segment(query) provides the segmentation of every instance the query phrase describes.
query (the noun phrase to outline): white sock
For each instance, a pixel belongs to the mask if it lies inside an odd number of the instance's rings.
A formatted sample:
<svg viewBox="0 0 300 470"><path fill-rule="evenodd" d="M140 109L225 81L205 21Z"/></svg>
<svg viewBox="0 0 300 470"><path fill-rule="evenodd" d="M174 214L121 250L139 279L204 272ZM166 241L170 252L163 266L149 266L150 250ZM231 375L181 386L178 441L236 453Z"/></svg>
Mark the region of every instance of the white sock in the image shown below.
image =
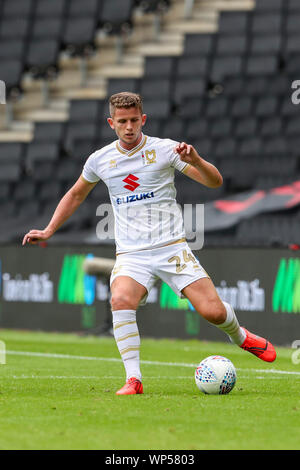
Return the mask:
<svg viewBox="0 0 300 470"><path fill-rule="evenodd" d="M112 312L113 318L113 325L114 335L120 354L122 358L126 373L126 380L132 377L134 377L141 381L142 377L140 367L140 359L139 355L140 347L140 337L136 321L136 310L118 310Z"/></svg>
<svg viewBox="0 0 300 470"><path fill-rule="evenodd" d="M243 329L241 328L237 319L234 311L230 304L226 303L228 302L223 302L224 305L226 309L227 315L227 317L224 323L217 325L216 326L223 331L229 336L233 343L240 345L245 341L246 335Z"/></svg>

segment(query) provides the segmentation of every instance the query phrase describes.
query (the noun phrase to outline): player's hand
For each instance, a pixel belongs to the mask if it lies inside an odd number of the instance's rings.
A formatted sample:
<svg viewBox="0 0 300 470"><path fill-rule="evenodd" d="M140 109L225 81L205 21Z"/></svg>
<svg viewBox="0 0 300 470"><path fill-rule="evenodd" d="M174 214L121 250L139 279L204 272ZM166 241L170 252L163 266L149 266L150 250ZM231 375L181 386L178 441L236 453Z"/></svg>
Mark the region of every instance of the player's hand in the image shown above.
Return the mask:
<svg viewBox="0 0 300 470"><path fill-rule="evenodd" d="M44 230L39 230L33 229L28 232L24 237L22 242L22 246L26 245L28 243L34 245L39 244L37 243L45 241L50 238L51 234L48 231Z"/></svg>
<svg viewBox="0 0 300 470"><path fill-rule="evenodd" d="M178 143L174 149L174 151L180 155L180 159L185 162L191 164L195 164L199 158L199 157L193 146L186 143L184 142L180 142L182 143Z"/></svg>

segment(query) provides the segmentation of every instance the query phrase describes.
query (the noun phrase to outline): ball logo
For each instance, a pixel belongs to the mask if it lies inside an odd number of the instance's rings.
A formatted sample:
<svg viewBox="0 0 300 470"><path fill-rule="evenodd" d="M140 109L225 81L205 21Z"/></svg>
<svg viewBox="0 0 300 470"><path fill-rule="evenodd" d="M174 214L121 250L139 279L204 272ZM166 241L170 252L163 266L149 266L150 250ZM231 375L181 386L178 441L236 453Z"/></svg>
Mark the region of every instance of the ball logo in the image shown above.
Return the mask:
<svg viewBox="0 0 300 470"><path fill-rule="evenodd" d="M139 180L139 178L134 175L130 174L123 180L123 182L128 183L123 187L131 191L134 191L140 184L135 181Z"/></svg>

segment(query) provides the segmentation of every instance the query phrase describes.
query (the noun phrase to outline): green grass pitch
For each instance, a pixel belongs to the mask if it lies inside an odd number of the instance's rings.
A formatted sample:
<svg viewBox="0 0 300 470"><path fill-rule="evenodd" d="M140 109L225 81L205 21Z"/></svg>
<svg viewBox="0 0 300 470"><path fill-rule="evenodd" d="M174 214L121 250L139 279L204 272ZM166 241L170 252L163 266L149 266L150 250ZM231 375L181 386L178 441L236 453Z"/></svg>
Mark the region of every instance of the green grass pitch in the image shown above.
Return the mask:
<svg viewBox="0 0 300 470"><path fill-rule="evenodd" d="M300 365L292 362L292 349L278 348L278 359L272 364L265 363L229 343L217 343L196 341L142 339L141 355L144 389L144 395L130 396L116 396L114 392L124 384L124 372L114 340L109 337L81 337L69 334L54 334L0 330L0 340L5 342L7 351L6 364L0 364L0 449L79 449L134 450L262 449L300 449ZM229 395L211 396L201 394L196 387L194 380L194 366L207 356L218 353L231 359L237 369L238 379L235 387Z"/></svg>

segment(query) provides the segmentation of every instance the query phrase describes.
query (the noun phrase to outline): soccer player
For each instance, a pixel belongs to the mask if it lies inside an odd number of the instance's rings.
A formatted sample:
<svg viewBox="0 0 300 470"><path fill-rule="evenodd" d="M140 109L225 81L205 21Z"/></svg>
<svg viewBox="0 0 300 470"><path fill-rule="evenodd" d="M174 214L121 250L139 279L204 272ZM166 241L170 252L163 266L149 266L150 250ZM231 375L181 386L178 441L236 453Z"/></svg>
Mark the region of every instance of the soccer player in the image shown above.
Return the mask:
<svg viewBox="0 0 300 470"><path fill-rule="evenodd" d="M186 143L144 135L142 130L146 120L140 95L128 92L123 92L110 96L110 117L106 120L118 137L114 142L95 152L87 159L80 177L60 201L47 227L43 230L31 230L24 236L23 245L27 243L34 244L49 239L74 212L85 199L100 179L107 185L115 217L116 262L111 275L111 301L114 335L126 372L126 384L116 393L120 395L143 394L142 375L140 369L140 337L136 320L136 309L145 302L147 296L157 279L163 280L179 295L188 299L200 315L227 334L232 342L266 362L273 362L276 357L275 349L270 342L249 332L240 325L232 307L220 299L212 281L192 252L186 241L181 211L176 203L176 191L174 185L174 169L182 172L188 177L207 187L216 188L222 185L222 177L216 167L201 157L193 146Z"/></svg>

